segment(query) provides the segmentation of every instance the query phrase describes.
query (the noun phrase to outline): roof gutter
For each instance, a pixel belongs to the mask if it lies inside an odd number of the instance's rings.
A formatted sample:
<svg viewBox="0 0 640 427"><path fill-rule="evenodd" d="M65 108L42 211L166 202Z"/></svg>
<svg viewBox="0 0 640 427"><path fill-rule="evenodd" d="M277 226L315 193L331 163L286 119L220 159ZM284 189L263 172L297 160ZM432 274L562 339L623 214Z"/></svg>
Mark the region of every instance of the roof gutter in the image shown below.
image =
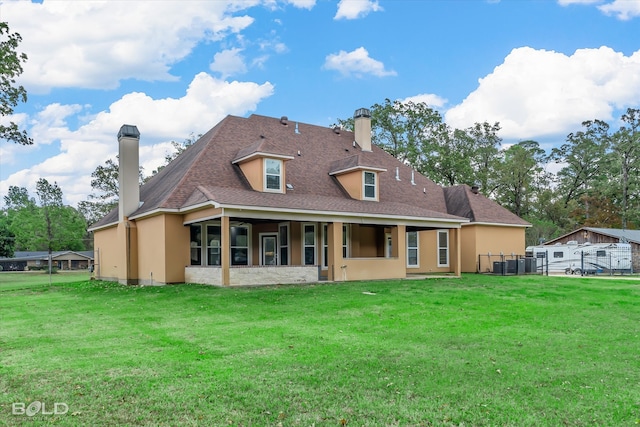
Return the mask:
<svg viewBox="0 0 640 427"><path fill-rule="evenodd" d="M169 214L181 214L208 207L220 208L233 212L233 216L243 217L273 218L274 211L278 213L278 218L289 220L326 221L328 217L341 218L352 223L393 225L399 222L409 225L423 225L428 222L443 228L458 228L469 223L469 219L461 217L455 218L433 218L414 216L397 215L373 213L365 214L356 212L323 211L287 208L283 209L255 206L223 204L212 201L208 201L187 208L173 209L160 208L129 217L130 220L135 220L164 213ZM87 231L96 231L118 225L114 222L97 227L92 227ZM222 215L217 215L207 219L214 219ZM187 223L203 221L201 219ZM497 225L488 223L485 225ZM303 219L299 218L304 215Z"/></svg>
<svg viewBox="0 0 640 427"><path fill-rule="evenodd" d="M532 227L532 224L517 224L501 223L479 222L470 222L462 225L465 226L475 225L494 226L509 227L522 228L522 227L527 228Z"/></svg>

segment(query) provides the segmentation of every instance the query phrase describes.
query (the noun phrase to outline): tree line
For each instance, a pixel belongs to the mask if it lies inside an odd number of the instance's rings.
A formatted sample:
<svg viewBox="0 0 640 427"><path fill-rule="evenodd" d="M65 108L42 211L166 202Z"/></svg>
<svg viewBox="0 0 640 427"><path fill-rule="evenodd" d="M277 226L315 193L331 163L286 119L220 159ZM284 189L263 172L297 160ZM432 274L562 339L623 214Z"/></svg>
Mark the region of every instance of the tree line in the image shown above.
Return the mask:
<svg viewBox="0 0 640 427"><path fill-rule="evenodd" d="M32 251L89 250L93 248L93 239L87 231L88 226L95 223L117 206L118 200L118 158L116 157L97 167L91 175L91 183L92 191L84 201L79 202L77 208L63 204L63 192L56 182L52 184L42 177L37 183L35 197L31 196L26 187L10 186L8 192L4 197L4 207L0 212L0 256L12 256L15 251ZM142 166L139 172L139 184L141 185L161 170L199 137L191 136L182 142L171 141L173 151L165 156L164 164L152 172L148 177L144 178Z"/></svg>
<svg viewBox="0 0 640 427"><path fill-rule="evenodd" d="M440 185L449 186L464 184L479 187L480 192L531 223L526 235L527 246L562 235L582 226L635 229L640 225L640 110L629 108L620 118L620 125L616 130L603 120L590 120L582 122L582 128L568 134L564 142L547 153L537 141L527 140L503 147L499 135L500 123L477 123L467 129L455 129L444 123L441 114L424 103L393 101L387 99L382 103L371 106L372 141L389 153ZM338 120L338 125L353 130L353 118Z"/></svg>
<svg viewBox="0 0 640 427"><path fill-rule="evenodd" d="M467 129L455 129L444 123L441 114L424 103L386 101L372 106L372 141L395 157L442 186L466 184L479 187L480 192L531 223L532 227L527 230L527 245L536 244L583 226L635 229L640 225L640 110L629 108L620 118L621 125L615 130L603 120L589 120L582 123L582 128L568 135L563 143L547 153L533 140L520 141L503 149L499 123L476 123ZM116 206L118 194L118 159L114 158L97 167L91 176L92 193L75 208L62 204L62 189L42 178L36 184L36 197L31 197L26 188L12 186L4 197L5 206L0 212L0 256L11 256L14 250L79 250L92 248L92 239L86 233L87 224L93 224ZM0 22L0 117L10 117L18 103L27 101L27 91L15 82L23 71L22 65L27 59L26 55L17 51L22 36L11 32L6 22ZM0 139L24 145L32 144L33 140L11 120L0 125ZM165 166L199 138L192 134L183 143L172 141L174 151L165 157ZM353 130L353 118L338 120L338 126ZM550 173L549 166L556 163L557 174ZM150 175L162 170L163 165Z"/></svg>
<svg viewBox="0 0 640 427"><path fill-rule="evenodd" d="M9 188L8 194L3 197L5 206L0 215L0 256L12 256L14 251L48 251L73 250L78 251L87 249L90 245L90 238L87 232L87 224L83 215L77 210L63 203L63 193L57 183L49 183L46 179L40 178L36 185L36 197L30 196L26 188L13 186Z"/></svg>
<svg viewBox="0 0 640 427"><path fill-rule="evenodd" d="M423 103L393 101L387 100L371 107L373 142L395 157L442 186L467 185L479 187L479 191L532 224L526 233L526 245L533 245L569 232L582 226L636 229L640 223L640 110L629 109L620 117L621 126L614 130L604 120L583 121L581 129L568 134L564 142L548 153L534 140L525 140L503 148L499 123L477 123L467 129L454 129L445 123L440 113ZM44 178L38 181L35 198L30 196L24 187L10 187L0 217L0 244L5 254L11 246L16 250L76 250L91 249L92 241L86 232L87 224L95 223L118 204L118 159L114 158L97 167L91 176L92 193L76 209L62 204L62 192L56 183L50 184ZM200 137L192 135L182 142L172 142L174 150L166 156L164 165L151 173L152 177ZM353 118L338 121L339 126L352 130ZM553 164L557 164L557 174L548 171ZM140 170L140 185L151 177L145 178Z"/></svg>

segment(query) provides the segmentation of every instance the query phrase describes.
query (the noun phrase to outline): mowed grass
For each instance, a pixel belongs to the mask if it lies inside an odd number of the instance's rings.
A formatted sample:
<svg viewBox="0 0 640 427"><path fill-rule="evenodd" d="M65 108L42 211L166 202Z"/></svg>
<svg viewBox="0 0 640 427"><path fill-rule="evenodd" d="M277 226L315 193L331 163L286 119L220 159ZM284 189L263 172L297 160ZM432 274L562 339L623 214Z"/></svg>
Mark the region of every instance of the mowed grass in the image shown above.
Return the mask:
<svg viewBox="0 0 640 427"><path fill-rule="evenodd" d="M0 272L0 292L5 291L23 289L42 286L52 284L72 283L82 281L90 280L90 273L86 270L75 270L73 271L63 271L54 273L49 275L47 271L11 272Z"/></svg>
<svg viewBox="0 0 640 427"><path fill-rule="evenodd" d="M191 285L156 287L130 287L95 281L16 286L7 283L0 279L0 425L219 426L629 426L640 423L640 282L635 280L603 280L591 278L467 276L456 278L230 289ZM66 414L12 414L16 402L42 402L49 413L58 401L70 408Z"/></svg>

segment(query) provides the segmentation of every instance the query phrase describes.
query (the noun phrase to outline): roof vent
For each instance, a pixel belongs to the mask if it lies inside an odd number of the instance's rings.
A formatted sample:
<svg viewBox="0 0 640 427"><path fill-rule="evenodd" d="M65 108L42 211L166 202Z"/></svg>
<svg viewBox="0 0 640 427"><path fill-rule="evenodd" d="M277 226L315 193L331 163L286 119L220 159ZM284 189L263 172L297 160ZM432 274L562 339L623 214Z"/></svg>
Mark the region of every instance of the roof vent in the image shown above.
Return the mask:
<svg viewBox="0 0 640 427"><path fill-rule="evenodd" d="M341 131L341 130L338 126L334 126L333 129L333 131L334 133L339 135Z"/></svg>
<svg viewBox="0 0 640 427"><path fill-rule="evenodd" d="M475 185L471 187L471 192L474 194L478 194L479 192L479 187L476 185Z"/></svg>
<svg viewBox="0 0 640 427"><path fill-rule="evenodd" d="M401 180L399 174L399 167L396 167L396 171L395 178L398 182L399 181Z"/></svg>
<svg viewBox="0 0 640 427"><path fill-rule="evenodd" d="M416 185L415 180L414 170L412 170L411 175L411 185Z"/></svg>
<svg viewBox="0 0 640 427"><path fill-rule="evenodd" d="M295 134L300 134L300 132L298 126L298 122L296 122L295 127Z"/></svg>
<svg viewBox="0 0 640 427"><path fill-rule="evenodd" d="M289 183L287 183L286 186L287 189L292 190L294 189L293 185Z"/></svg>
<svg viewBox="0 0 640 427"><path fill-rule="evenodd" d="M288 125L288 117L286 116L282 116L280 120L280 123L284 125Z"/></svg>

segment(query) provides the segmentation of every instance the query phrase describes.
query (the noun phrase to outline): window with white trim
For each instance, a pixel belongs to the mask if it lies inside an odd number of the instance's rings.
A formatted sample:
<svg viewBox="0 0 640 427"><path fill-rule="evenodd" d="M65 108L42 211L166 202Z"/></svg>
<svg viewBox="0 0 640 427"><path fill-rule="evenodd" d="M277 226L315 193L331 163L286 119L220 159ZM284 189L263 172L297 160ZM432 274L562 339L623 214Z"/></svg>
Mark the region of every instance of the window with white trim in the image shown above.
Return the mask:
<svg viewBox="0 0 640 427"><path fill-rule="evenodd" d="M419 267L419 255L418 232L416 231L406 232L407 252L407 267Z"/></svg>
<svg viewBox="0 0 640 427"><path fill-rule="evenodd" d="M218 225L206 225L207 233L207 238L206 242L207 254L207 265L212 266L221 266L221 227Z"/></svg>
<svg viewBox="0 0 640 427"><path fill-rule="evenodd" d="M448 230L440 230L437 232L438 258L438 267L449 267L449 235Z"/></svg>
<svg viewBox="0 0 640 427"><path fill-rule="evenodd" d="M323 254L322 265L323 269L327 269L328 267L328 224L324 223L323 225L322 223L322 238Z"/></svg>
<svg viewBox="0 0 640 427"><path fill-rule="evenodd" d="M376 181L376 173L369 171L363 171L363 200L377 200Z"/></svg>
<svg viewBox="0 0 640 427"><path fill-rule="evenodd" d="M289 265L289 223L280 223L279 226L279 248L280 260L279 258L280 265Z"/></svg>
<svg viewBox="0 0 640 427"><path fill-rule="evenodd" d="M230 226L230 233L231 259L231 265L249 265L249 230L247 226Z"/></svg>
<svg viewBox="0 0 640 427"><path fill-rule="evenodd" d="M342 246L343 258L348 258L350 254L349 252L350 228L348 224L343 224L342 237Z"/></svg>
<svg viewBox="0 0 640 427"><path fill-rule="evenodd" d="M303 265L316 265L316 228L315 224L302 224L303 237Z"/></svg>
<svg viewBox="0 0 640 427"><path fill-rule="evenodd" d="M200 224L190 225L190 251L191 265L202 265L202 227Z"/></svg>
<svg viewBox="0 0 640 427"><path fill-rule="evenodd" d="M265 173L264 180L264 185L265 191L269 191L282 192L282 178L283 164L282 160L278 159L264 158L264 169Z"/></svg>

